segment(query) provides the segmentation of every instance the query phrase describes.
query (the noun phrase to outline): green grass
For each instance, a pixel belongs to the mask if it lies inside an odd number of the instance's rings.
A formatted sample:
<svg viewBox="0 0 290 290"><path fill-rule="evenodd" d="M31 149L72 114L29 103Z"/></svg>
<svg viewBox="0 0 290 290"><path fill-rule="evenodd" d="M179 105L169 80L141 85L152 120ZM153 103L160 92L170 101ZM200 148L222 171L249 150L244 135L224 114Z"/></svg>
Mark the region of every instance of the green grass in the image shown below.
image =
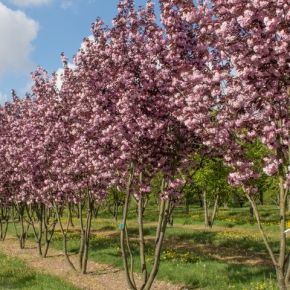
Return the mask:
<svg viewBox="0 0 290 290"><path fill-rule="evenodd" d="M243 250L247 251L253 255L258 252L265 252L266 249L261 237L257 234L248 234L244 232L243 233L236 231L229 231L225 230L216 232L217 231L197 230L193 230L181 228L175 227L167 229L167 237L170 238L175 239L180 242L185 241L193 244L195 243L207 245L212 245L217 247L221 247L230 248L238 251ZM277 252L279 244L278 240L273 239L269 239L269 242L275 252Z"/></svg>
<svg viewBox="0 0 290 290"><path fill-rule="evenodd" d="M214 223L217 226L232 228L251 229L256 229L256 222L255 218L251 217L249 211L249 207L243 208L220 208ZM188 225L193 224L199 224L203 223L204 215L203 210L198 207L192 207L189 214L185 213L183 208L177 208L174 212L174 221L175 223ZM262 223L265 229L273 232L277 232L278 230L279 212L277 207L264 205L264 206L258 206L261 216Z"/></svg>
<svg viewBox="0 0 290 290"><path fill-rule="evenodd" d="M272 271L267 267L249 267L244 265L230 264L220 262L212 260L201 260L192 264L177 263L173 266L171 262L163 262L161 265L158 277L161 279L167 280L178 283L183 282L187 285L188 289L200 289L198 288L207 289L238 289L245 290L263 289L265 290L278 289L275 285L275 277L271 280Z"/></svg>
<svg viewBox="0 0 290 290"><path fill-rule="evenodd" d="M253 267L236 263L228 263L200 253L191 251L186 247L177 247L174 245L187 241L189 245L202 244L206 246L227 247L235 248L245 237L232 236L218 232L190 231L177 227L168 229L166 247L163 252L161 259L161 266L157 278L163 280L185 285L189 289L232 289L237 289L246 290L262 289L266 290L277 289L275 285L275 274L272 267L261 265ZM90 245L90 259L100 263L110 264L122 268L122 263L117 231L115 235L93 234ZM251 247L252 255L257 250L264 250L264 246L261 240L248 238L244 243L243 248ZM72 234L70 239L69 246L71 251L76 253L78 249L79 243L77 239L77 235ZM138 243L136 239L132 247L134 259L138 269L139 262ZM153 259L153 243L147 243L147 261L149 266ZM58 232L52 246L61 249L62 245L61 237ZM153 227L148 227L146 233L153 234ZM132 229L130 234L136 234L136 229Z"/></svg>
<svg viewBox="0 0 290 290"><path fill-rule="evenodd" d="M43 274L30 269L24 262L18 259L14 258L8 257L0 253L0 261L1 265L0 270L0 289L10 289L17 290L15 289L32 290L77 290L77 288L53 276L47 274Z"/></svg>
<svg viewBox="0 0 290 290"><path fill-rule="evenodd" d="M277 289L274 268L266 263L262 265L249 266L234 260L228 261L219 259L200 250L199 246L205 249L210 248L226 251L227 249L238 255L242 255L246 252L249 256L265 253L266 249L260 236L255 222L250 216L248 208L228 209L220 209L215 224L218 230L206 230L202 228L203 222L203 212L199 207L191 208L190 214L185 214L183 208L177 208L174 214L174 226L167 229L166 242L161 259L161 265L157 278L179 284L186 285L187 289L214 289L266 290ZM93 221L92 228L94 232L91 237L90 250L90 258L96 262L109 264L122 268L122 261L119 243L119 232L115 223L106 213L101 213L97 219ZM265 229L270 235L270 242L276 252L278 248L278 227L276 223L278 216L277 208L267 206L261 210L262 221ZM134 238L132 250L138 272L139 265L138 242L137 238L138 234L136 222L135 210L131 209L128 220L130 237ZM150 207L145 214L145 235L155 236L155 228L153 222L156 221L157 211ZM72 229L69 235L69 248L72 253L77 253L79 246L79 231ZM62 236L58 230L53 239L51 246L60 250L62 249ZM154 254L153 239L147 243L147 260L149 266L152 261ZM74 217L74 225L78 228L78 221ZM197 224L200 229L193 229ZM31 232L29 238L33 238Z"/></svg>

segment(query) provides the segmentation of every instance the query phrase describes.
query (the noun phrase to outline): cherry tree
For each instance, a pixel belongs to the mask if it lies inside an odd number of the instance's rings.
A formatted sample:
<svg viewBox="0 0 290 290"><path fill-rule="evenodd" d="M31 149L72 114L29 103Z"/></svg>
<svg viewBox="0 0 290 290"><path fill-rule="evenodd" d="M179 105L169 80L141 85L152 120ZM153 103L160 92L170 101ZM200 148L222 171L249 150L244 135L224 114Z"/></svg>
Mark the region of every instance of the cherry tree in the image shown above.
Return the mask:
<svg viewBox="0 0 290 290"><path fill-rule="evenodd" d="M92 216L95 205L99 204L106 197L108 188L117 181L112 174L113 168L115 171L118 148L114 142L113 137L117 136L117 132L112 128L111 124L116 124L113 104L109 98L109 93L106 88L112 80L109 75L111 67L104 64L108 57L104 52L106 41L103 34L93 40L86 39L75 58L75 68L69 69L64 59L64 73L62 79L63 84L59 93L60 98L66 107L70 108L66 117L66 121L65 129L69 134L71 141L69 145L69 163L64 165L63 170L68 177L66 184L66 188L75 193L74 202L78 202L79 206L81 235L80 257L79 262L82 273L86 273ZM83 221L84 207L87 204L86 222Z"/></svg>
<svg viewBox="0 0 290 290"><path fill-rule="evenodd" d="M128 284L131 289L137 289L133 272L133 261L126 223L129 204L132 197L137 201L138 213L140 258L143 281L140 289L150 289L158 271L161 252L166 226L175 204L179 197L179 188L183 183L177 178L179 167L186 158L188 151L196 137L190 134L182 123L176 119L172 113L173 106L171 100L172 94L170 69L163 64L168 54L167 43L164 38L162 29L157 26L152 2L148 1L146 8L135 10L133 1L120 1L118 7L118 14L113 21L112 29L105 29L101 21L97 20L93 27L95 40L86 39L81 50L76 57L76 72L82 85L82 91L83 97L94 101L94 123L98 124L99 142L105 142L107 147L114 149L109 159L105 160L111 164L111 184L126 192L122 223L120 224L121 236L121 247ZM146 200L150 191L150 180L160 170L164 176L160 191L160 214L156 234L155 256L152 269L149 273L145 257L145 248L143 222ZM91 101L86 100L86 104Z"/></svg>
<svg viewBox="0 0 290 290"><path fill-rule="evenodd" d="M289 110L290 106L289 91L289 21L290 17L288 1L233 1L229 3L224 1L215 1L214 10L217 20L214 25L216 34L215 46L233 70L233 77L227 81L227 92L223 102L225 107L220 115L220 120L230 132L234 132L235 143L240 145L237 151L241 158L236 158L232 151L227 153L225 159L237 170L230 175L230 180L234 184L243 186L247 197L253 207L256 218L266 246L276 270L279 289L287 289L290 275L289 258L286 246L286 204L289 191L289 131L290 127ZM268 156L264 158L264 172L270 176L277 175L279 182L279 209L280 239L279 255L275 256L260 222L259 212L253 197L254 189L250 180L256 176L252 164L245 155L241 144L255 140L258 137L269 150Z"/></svg>
<svg viewBox="0 0 290 290"><path fill-rule="evenodd" d="M20 247L24 249L28 227L25 226L24 214L25 210L26 200L32 198L25 190L26 179L28 179L30 174L29 172L25 173L22 171L25 166L25 162L22 162L23 146L25 135L22 129L26 125L25 118L27 111L27 105L29 101L28 99L24 100L19 99L14 91L12 91L12 95L13 99L11 104L6 104L2 110L3 113L2 118L3 124L2 132L1 152L3 169L1 173L1 195L7 199L7 203L9 203L13 206L19 217L20 223L20 233L16 232L20 242ZM12 218L15 226L15 218L13 213Z"/></svg>
<svg viewBox="0 0 290 290"><path fill-rule="evenodd" d="M74 59L74 67L69 66L67 58L62 54L64 70L61 76L61 88L57 87L59 76L51 75L39 67L32 75L34 82L31 95L21 101L13 91L13 101L0 108L0 200L6 202L6 207L14 204L21 220L20 244L23 248L26 234L24 210L33 229L40 253L44 226L46 239L46 254L52 234L47 239L48 212L52 212L53 230L57 219L63 236L65 256L72 267L76 269L68 255L67 243L70 215L66 227L63 223L62 216L71 205L78 206L81 238L79 253L79 265L82 273L86 272L93 212L100 202L106 198L108 190L113 187L125 193L122 222L119 226L121 233L121 248L128 284L131 289L139 289L135 282L132 252L128 232L127 217L130 203L133 199L137 203L140 263L143 280L140 289L150 289L158 271L166 227L173 210L181 195L184 182L181 178L191 165L190 157L197 152L206 157L223 156L224 163L233 169L228 178L231 184L242 187L253 208L264 241L275 268L280 289L287 289L290 273L289 256L286 252L286 206L289 190L289 31L288 23L290 17L287 0L267 1L224 1L160 0L161 18L162 25L157 23L153 2L148 0L145 8L135 9L133 0L119 0L117 15L108 29L99 18L92 26L93 38L86 38ZM278 257L274 254L260 221L259 212L254 199L257 172L246 151L247 145L259 139L269 149L264 161L264 173L278 176L280 187L279 197L280 223L280 249ZM159 218L156 230L155 253L151 271L149 271L145 255L144 218L151 180L158 173L162 178L159 191ZM40 223L37 228L34 223L35 218Z"/></svg>
<svg viewBox="0 0 290 290"><path fill-rule="evenodd" d="M184 76L178 86L182 87L182 82L188 90L176 95L181 117L186 125L198 132L205 133L204 144L223 153L225 163L233 168L233 172L229 176L229 180L233 185L242 187L253 208L263 239L276 270L278 282L280 289L286 289L289 282L290 271L289 262L289 256L286 252L286 203L289 191L289 32L289 1L226 1L222 0L210 1L198 1L198 6L193 5L192 1L175 1L162 1L165 11L172 15L168 17L168 25L173 27L178 18L174 15L181 15L178 23L186 23L178 30L174 30L174 41L178 40L184 43L189 29L197 38L196 47L201 54L199 58L200 62L192 63L187 87ZM269 175L277 175L280 185L279 200L280 222L280 246L279 255L275 256L260 221L259 212L254 200L255 188L254 183L258 175L251 160L247 157L246 146L249 142L255 142L258 138L268 149L268 156L264 158L264 172ZM199 99L203 97L203 102L199 105ZM201 65L194 74L197 64ZM190 94L197 90L197 94ZM176 44L177 49L181 48ZM186 46L182 44L182 49Z"/></svg>

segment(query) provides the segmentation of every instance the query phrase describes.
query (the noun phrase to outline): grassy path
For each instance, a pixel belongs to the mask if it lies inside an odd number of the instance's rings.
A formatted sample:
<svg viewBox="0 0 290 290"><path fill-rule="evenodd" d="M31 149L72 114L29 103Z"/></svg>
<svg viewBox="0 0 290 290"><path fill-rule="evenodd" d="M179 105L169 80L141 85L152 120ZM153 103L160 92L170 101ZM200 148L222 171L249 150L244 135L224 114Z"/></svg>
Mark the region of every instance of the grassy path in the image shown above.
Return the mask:
<svg viewBox="0 0 290 290"><path fill-rule="evenodd" d="M23 250L19 249L18 242L15 238L8 237L5 241L0 243L0 252L10 257L15 257L24 261L28 266L36 271L56 276L61 279L71 283L79 289L94 290L127 290L124 272L122 270L103 264L98 264L89 260L88 267L89 273L85 276L75 272L68 266L61 252L51 248L49 252L49 257L45 259L38 256L34 244L27 240L27 247ZM165 282L157 281L152 288L154 290L177 290L181 288ZM25 289L61 290L64 289L68 290L77 288L61 288L57 286L54 288L47 287L41 288L21 288ZM7 281L7 288L2 288L0 283L0 289L17 289L13 285L9 285L9 278ZM71 259L76 263L77 258L76 256ZM39 278L38 274L34 274ZM138 278L136 282L138 283Z"/></svg>

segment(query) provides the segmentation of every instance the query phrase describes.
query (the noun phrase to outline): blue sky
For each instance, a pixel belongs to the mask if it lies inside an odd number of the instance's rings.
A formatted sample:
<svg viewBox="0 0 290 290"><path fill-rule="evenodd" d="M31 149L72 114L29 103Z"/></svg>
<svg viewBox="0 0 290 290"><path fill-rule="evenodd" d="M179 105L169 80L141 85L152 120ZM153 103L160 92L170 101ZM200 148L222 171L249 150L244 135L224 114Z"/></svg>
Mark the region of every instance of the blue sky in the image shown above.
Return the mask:
<svg viewBox="0 0 290 290"><path fill-rule="evenodd" d="M70 59L74 55L80 46L83 38L90 35L90 27L92 22L98 17L102 18L109 26L116 13L118 0L0 0L0 102L1 104L10 99L10 92L13 87L22 97L31 85L30 72L34 70L38 65L43 67L50 72L57 71L61 66L59 54L63 51ZM136 5L144 5L147 0L135 0Z"/></svg>

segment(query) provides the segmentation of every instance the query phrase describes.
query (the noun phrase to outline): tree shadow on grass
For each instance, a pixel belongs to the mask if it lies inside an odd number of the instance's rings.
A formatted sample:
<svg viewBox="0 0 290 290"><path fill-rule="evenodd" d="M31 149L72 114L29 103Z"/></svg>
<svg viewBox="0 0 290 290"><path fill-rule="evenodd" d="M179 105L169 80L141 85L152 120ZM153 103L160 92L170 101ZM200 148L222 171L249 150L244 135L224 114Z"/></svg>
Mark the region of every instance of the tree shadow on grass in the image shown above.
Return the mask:
<svg viewBox="0 0 290 290"><path fill-rule="evenodd" d="M167 235L167 237L171 239L175 239L179 241L186 241L192 243L208 244L220 247L223 247L235 249L240 249L252 251L255 253L258 252L265 252L266 248L262 240L253 239L253 238L245 236L237 236L233 238L225 236L221 236L219 232L197 231L185 232L177 231L174 229L170 230L169 228ZM270 245L273 249L274 253L278 251L279 242L275 241L269 241Z"/></svg>
<svg viewBox="0 0 290 290"><path fill-rule="evenodd" d="M145 236L148 235L155 235L156 231L156 227L145 227L143 231L143 232ZM139 234L139 229L137 228L128 228L128 233L129 235L133 235L134 237L134 235L138 236Z"/></svg>
<svg viewBox="0 0 290 290"><path fill-rule="evenodd" d="M108 225L104 225L106 226L102 226L99 230L100 231L111 231L116 230L116 226Z"/></svg>
<svg viewBox="0 0 290 290"><path fill-rule="evenodd" d="M167 236L169 238L174 238L180 240L185 240L190 242L194 242L204 244L212 244L216 238L217 234L217 232L199 231L193 232L195 231L185 232L176 232L173 228L173 230L168 229Z"/></svg>

